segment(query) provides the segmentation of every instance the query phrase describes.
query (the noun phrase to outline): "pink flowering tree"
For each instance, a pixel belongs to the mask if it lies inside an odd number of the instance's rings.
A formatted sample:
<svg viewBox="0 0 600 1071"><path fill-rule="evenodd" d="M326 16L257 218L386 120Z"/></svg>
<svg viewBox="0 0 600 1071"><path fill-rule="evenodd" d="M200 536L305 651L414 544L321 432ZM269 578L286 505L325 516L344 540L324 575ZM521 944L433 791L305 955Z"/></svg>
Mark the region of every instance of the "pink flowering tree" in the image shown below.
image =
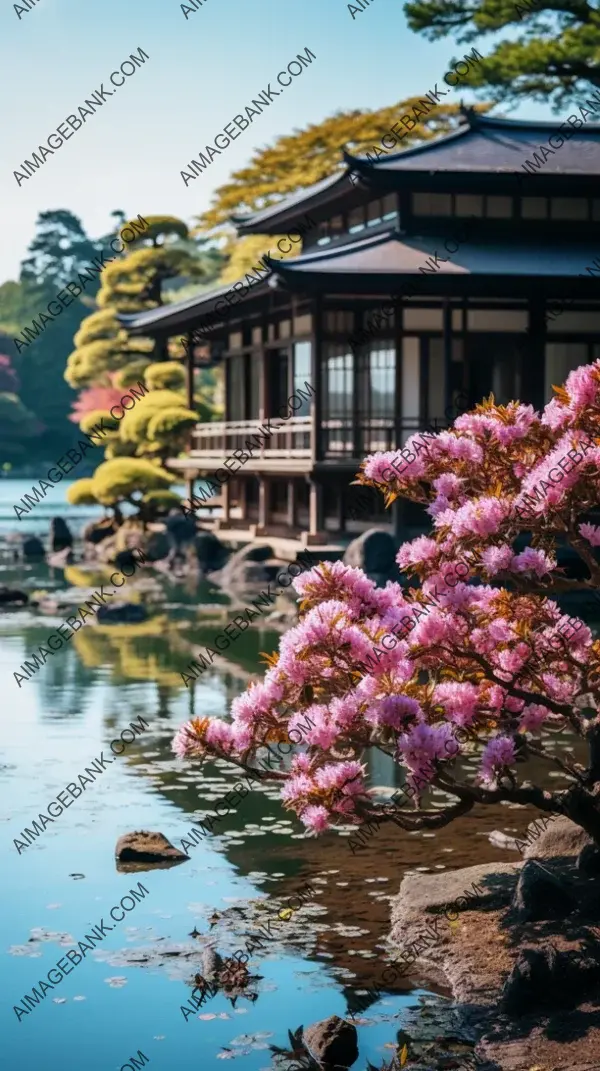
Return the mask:
<svg viewBox="0 0 600 1071"><path fill-rule="evenodd" d="M422 504L431 518L431 533L403 544L396 559L413 585L390 582L380 589L359 569L323 562L294 581L300 601L299 622L284 635L264 677L233 701L231 721L196 719L180 728L172 745L179 756L220 756L262 778L281 781L283 801L309 829L319 832L338 822L393 821L408 830L440 828L478 805L507 801L567 815L600 843L600 646L585 623L562 612L553 597L566 592L600 588L600 527L590 522L590 514L600 503L600 361L574 370L541 415L518 401L499 407L491 397L439 434L416 433L402 450L371 455L360 465L359 482L381 489L388 504L400 496ZM399 805L377 804L367 789L364 756L367 748L378 748L404 768L406 791ZM551 732L572 732L587 744L586 764L547 745ZM297 745L278 770L261 761L265 746L290 741ZM579 579L570 579L556 562L559 545L576 552ZM534 784L527 778L529 759L560 778ZM432 786L447 794L444 808L427 804Z"/></svg>

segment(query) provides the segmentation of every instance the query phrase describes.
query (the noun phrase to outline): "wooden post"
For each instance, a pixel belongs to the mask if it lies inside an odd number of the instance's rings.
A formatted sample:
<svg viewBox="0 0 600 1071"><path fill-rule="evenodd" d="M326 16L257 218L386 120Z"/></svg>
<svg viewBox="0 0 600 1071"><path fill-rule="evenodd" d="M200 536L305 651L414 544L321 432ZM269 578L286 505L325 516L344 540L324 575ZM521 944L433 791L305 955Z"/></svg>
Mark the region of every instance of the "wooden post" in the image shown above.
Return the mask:
<svg viewBox="0 0 600 1071"><path fill-rule="evenodd" d="M224 482L221 487L222 513L221 523L223 527L228 527L230 522L230 487L228 482Z"/></svg>
<svg viewBox="0 0 600 1071"><path fill-rule="evenodd" d="M338 524L339 532L343 534L346 530L346 510L347 488L343 478L338 485Z"/></svg>
<svg viewBox="0 0 600 1071"><path fill-rule="evenodd" d="M322 531L323 513L322 485L311 478L309 490L309 536L315 537Z"/></svg>
<svg viewBox="0 0 600 1071"><path fill-rule="evenodd" d="M444 361L444 405L445 409L450 409L452 405L451 374L452 370L452 309L451 304L448 298L443 298L443 339Z"/></svg>
<svg viewBox="0 0 600 1071"><path fill-rule="evenodd" d="M323 458L322 439L322 404L321 389L325 374L322 364L322 303L320 295L316 295L313 304L313 328L311 350L311 382L314 392L311 399L311 429L310 436L312 465Z"/></svg>
<svg viewBox="0 0 600 1071"><path fill-rule="evenodd" d="M536 297L529 300L529 330L523 351L524 357L521 364L522 377L521 382L523 395L538 411L544 407L546 400L544 396L545 384L545 345L547 340L546 333L545 306L543 298Z"/></svg>
<svg viewBox="0 0 600 1071"><path fill-rule="evenodd" d="M195 481L194 476L186 478L185 483L186 488L187 500L191 508L193 508L192 504L194 500L194 485Z"/></svg>
<svg viewBox="0 0 600 1071"><path fill-rule="evenodd" d="M243 522L247 523L248 519L248 498L247 494L248 488L248 482L246 478L242 477L239 480L239 499L241 518Z"/></svg>
<svg viewBox="0 0 600 1071"><path fill-rule="evenodd" d="M259 487L258 510L258 534L264 534L266 530L267 524L268 494L268 486L265 476L258 476Z"/></svg>
<svg viewBox="0 0 600 1071"><path fill-rule="evenodd" d="M403 300L399 295L394 302L394 317L395 367L395 441L392 448L400 449L402 445L402 382L403 360Z"/></svg>
<svg viewBox="0 0 600 1071"><path fill-rule="evenodd" d="M294 478L287 480L287 514L286 521L293 533L296 527L296 486Z"/></svg>

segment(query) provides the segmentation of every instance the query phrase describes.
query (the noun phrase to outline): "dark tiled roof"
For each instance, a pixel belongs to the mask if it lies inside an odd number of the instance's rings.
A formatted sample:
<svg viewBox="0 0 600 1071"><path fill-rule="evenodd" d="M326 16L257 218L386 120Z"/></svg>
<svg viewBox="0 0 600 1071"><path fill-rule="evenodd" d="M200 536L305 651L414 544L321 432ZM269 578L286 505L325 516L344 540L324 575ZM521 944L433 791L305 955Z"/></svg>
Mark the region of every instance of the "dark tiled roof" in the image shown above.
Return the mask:
<svg viewBox="0 0 600 1071"><path fill-rule="evenodd" d="M228 284L217 289L181 301L133 314L121 314L116 317L125 328L135 334L142 334L144 328L157 328L175 334L178 330L188 331L196 320L209 316L216 322L216 317L210 315L214 313L215 305L227 294L232 292L232 284ZM241 302L248 296L252 298L268 293L266 279L251 286L247 295L242 295ZM227 310L223 308L221 319L228 319ZM238 302L231 307L236 308Z"/></svg>
<svg viewBox="0 0 600 1071"><path fill-rule="evenodd" d="M410 172L464 172L503 173L520 171L523 163L544 145L549 153L543 165L543 174L600 175L600 123L589 122L577 129L568 125L567 130L573 136L566 141L566 132L558 129L567 116L554 122L531 122L492 118L469 112L468 122L453 133L399 153L380 157L376 162L345 156L349 165L355 163L359 171ZM547 143L553 135L564 139L564 145L554 149ZM578 114L574 106L569 114ZM600 115L600 94L597 106Z"/></svg>
<svg viewBox="0 0 600 1071"><path fill-rule="evenodd" d="M252 233L282 233L288 220L292 221L299 218L299 209L308 214L312 208L320 205L330 199L337 200L340 194L345 192L352 193L354 185L349 178L349 170L346 166L319 182L301 190L264 209L246 216L232 216L231 220L240 235ZM277 225L273 226L274 221Z"/></svg>
<svg viewBox="0 0 600 1071"><path fill-rule="evenodd" d="M349 293L356 278L364 275L376 281L378 277L402 276L457 275L551 277L566 278L585 273L586 265L592 263L597 252L592 244L553 245L533 242L520 245L513 241L501 242L487 238L480 243L466 240L452 255L443 244L457 236L465 223L476 224L477 220L465 221L454 220L454 226L446 234L408 237L395 230L363 239L337 249L303 255L288 262L267 260L275 277L286 281L292 289L304 277L319 277L324 291L333 279L348 281ZM439 256L434 268L427 268L427 260L437 252Z"/></svg>
<svg viewBox="0 0 600 1071"><path fill-rule="evenodd" d="M547 141L553 134L562 138L565 132L556 133L567 115L552 122L524 121L490 117L466 108L464 114L465 122L452 133L394 154L386 154L374 160L375 152L370 152L371 160L341 151L346 167L328 178L256 213L232 218L240 233L281 233L287 223L297 219L301 210L308 212L331 201L339 203L339 195L354 188L349 176L353 170L368 177L380 172L414 173L425 172L502 174L521 171L522 166L543 145L549 151L540 173L586 176L600 175L600 123L588 122L578 129L567 127L573 137L553 152ZM595 108L600 118L600 93ZM589 100L586 109L592 114L593 100ZM578 114L578 108L574 105L568 114Z"/></svg>

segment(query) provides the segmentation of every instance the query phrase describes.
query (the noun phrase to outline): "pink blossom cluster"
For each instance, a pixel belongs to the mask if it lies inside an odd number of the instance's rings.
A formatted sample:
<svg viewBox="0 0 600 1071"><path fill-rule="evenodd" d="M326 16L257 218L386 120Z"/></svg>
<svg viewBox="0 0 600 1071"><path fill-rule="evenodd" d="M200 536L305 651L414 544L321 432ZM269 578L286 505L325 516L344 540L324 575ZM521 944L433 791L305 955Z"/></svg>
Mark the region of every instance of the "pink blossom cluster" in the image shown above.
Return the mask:
<svg viewBox="0 0 600 1071"><path fill-rule="evenodd" d="M421 586L410 587L391 581L379 589L362 571L339 562L321 563L293 580L301 605L298 623L284 634L264 676L233 702L230 721L206 720L180 729L173 745L179 757L214 753L251 768L269 741L289 741L297 747L284 778L283 799L309 829L319 833L335 821L358 823L377 813L360 759L366 748L378 748L402 765L408 784L442 787L450 799L463 753L478 754L479 766L471 782L479 793L515 784L517 753L539 746L543 730L568 725L586 734L577 705L582 696L599 693L600 666L591 631L583 622L567 618L551 595L567 583L557 565L557 538L566 539L590 569L590 587L600 583L593 556L600 543L600 527L585 520L590 510L599 505L600 361L573 372L540 417L529 405L482 403L438 435L413 436L402 450L374 455L363 462L359 478L364 484L384 486L390 500L401 494L422 504L432 516L432 531L402 545L396 558L401 569ZM559 486L547 478L571 450L573 464ZM535 505L526 522L517 510L537 486ZM529 531L529 546L515 541Z"/></svg>

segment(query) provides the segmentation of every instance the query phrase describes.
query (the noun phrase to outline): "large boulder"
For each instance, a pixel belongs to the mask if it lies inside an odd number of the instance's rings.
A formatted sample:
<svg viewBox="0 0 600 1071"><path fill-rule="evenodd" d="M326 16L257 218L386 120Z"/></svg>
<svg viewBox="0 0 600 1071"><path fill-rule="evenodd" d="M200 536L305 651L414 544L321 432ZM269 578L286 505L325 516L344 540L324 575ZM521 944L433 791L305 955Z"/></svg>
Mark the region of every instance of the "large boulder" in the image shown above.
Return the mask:
<svg viewBox="0 0 600 1071"><path fill-rule="evenodd" d="M576 867L582 874L589 878L600 877L600 850L595 843L588 843L582 849L577 858Z"/></svg>
<svg viewBox="0 0 600 1071"><path fill-rule="evenodd" d="M178 509L171 509L166 519L165 524L168 538L172 549L179 550L194 541L197 530L195 516L186 516Z"/></svg>
<svg viewBox="0 0 600 1071"><path fill-rule="evenodd" d="M349 1068L358 1058L357 1032L354 1025L335 1015L313 1024L303 1031L302 1041L312 1057L320 1064L325 1067Z"/></svg>
<svg viewBox="0 0 600 1071"><path fill-rule="evenodd" d="M117 568L121 570L125 569L130 570L136 570L140 565L140 560L139 556L136 556L133 548L125 548L114 553L112 560Z"/></svg>
<svg viewBox="0 0 600 1071"><path fill-rule="evenodd" d="M119 836L115 850L115 860L120 863L133 863L156 864L167 862L182 862L190 858L171 844L167 838L160 832L146 831L136 831Z"/></svg>
<svg viewBox="0 0 600 1071"><path fill-rule="evenodd" d="M384 582L391 577L397 577L398 569L395 559L397 551L397 543L390 533L384 530L376 528L371 528L352 541L347 548L344 554L343 561L346 565L362 569L366 574L380 582Z"/></svg>
<svg viewBox="0 0 600 1071"><path fill-rule="evenodd" d="M241 589L267 583L275 578L280 567L276 565L265 564L273 557L273 549L266 544L249 544L233 554L216 579L225 588Z"/></svg>
<svg viewBox="0 0 600 1071"><path fill-rule="evenodd" d="M23 557L27 560L42 560L45 556L45 549L40 539L34 536L28 536L23 540L22 547L22 551Z"/></svg>
<svg viewBox="0 0 600 1071"><path fill-rule="evenodd" d="M151 531L146 539L144 546L144 552L149 562L154 562L162 560L168 557L171 548L169 539L166 532L156 531Z"/></svg>
<svg viewBox="0 0 600 1071"><path fill-rule="evenodd" d="M562 984L559 953L553 945L548 944L539 949L526 948L521 950L514 966L503 987L500 1001L502 1010L508 1014L519 1016L525 1014L545 1003L551 1004L555 1003Z"/></svg>
<svg viewBox="0 0 600 1071"><path fill-rule="evenodd" d="M581 996L591 992L600 979L600 945L591 941L583 943L580 948L558 951L552 944L546 944L539 948L524 948L520 950L515 964L502 989L500 1004L502 1011L517 1017L550 1006L563 1008L576 1003Z"/></svg>
<svg viewBox="0 0 600 1071"><path fill-rule="evenodd" d="M206 573L222 569L230 556L230 551L225 547L214 533L206 531L201 531L196 536L194 541L196 553L200 567Z"/></svg>
<svg viewBox="0 0 600 1071"><path fill-rule="evenodd" d="M84 542L88 542L94 545L97 545L110 536L114 536L117 530L112 519L105 518L99 522L94 520L88 523L84 528L82 534Z"/></svg>
<svg viewBox="0 0 600 1071"><path fill-rule="evenodd" d="M53 552L62 551L66 548L71 548L73 545L73 536L65 520L60 517L53 517L50 523L50 550Z"/></svg>
<svg viewBox="0 0 600 1071"><path fill-rule="evenodd" d="M544 831L536 835L536 822L530 825L523 839L530 841L523 854L525 859L548 859L556 857L577 856L585 845L592 842L588 834L580 827L567 818L559 816L555 818L549 823Z"/></svg>
<svg viewBox="0 0 600 1071"><path fill-rule="evenodd" d="M148 613L144 605L136 603L129 603L121 601L99 607L97 613L97 619L100 624L135 624L145 622L148 618Z"/></svg>
<svg viewBox="0 0 600 1071"><path fill-rule="evenodd" d="M528 860L522 868L512 902L512 907L519 922L526 922L554 918L563 918L570 913L576 905L576 901L563 881L533 860Z"/></svg>

